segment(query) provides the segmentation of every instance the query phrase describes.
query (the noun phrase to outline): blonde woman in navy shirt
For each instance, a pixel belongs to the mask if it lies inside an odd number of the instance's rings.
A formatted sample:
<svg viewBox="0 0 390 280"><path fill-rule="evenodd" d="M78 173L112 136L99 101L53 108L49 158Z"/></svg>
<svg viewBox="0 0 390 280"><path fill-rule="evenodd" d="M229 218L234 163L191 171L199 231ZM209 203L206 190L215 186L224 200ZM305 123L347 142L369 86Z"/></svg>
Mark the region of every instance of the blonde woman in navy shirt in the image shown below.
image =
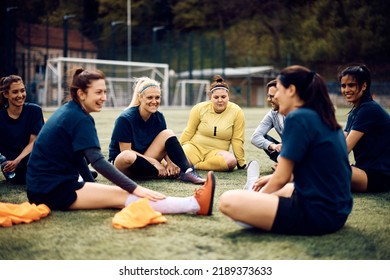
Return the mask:
<svg viewBox="0 0 390 280"><path fill-rule="evenodd" d="M167 128L167 126L164 115L158 110L161 100L161 88L159 82L148 77L139 77L134 87L134 91L132 100L128 108L121 113L116 120L109 147L109 161L114 163L115 166L127 176L131 178L178 178L183 181L198 184L202 184L206 181L195 170L187 158L177 138L172 130Z"/></svg>

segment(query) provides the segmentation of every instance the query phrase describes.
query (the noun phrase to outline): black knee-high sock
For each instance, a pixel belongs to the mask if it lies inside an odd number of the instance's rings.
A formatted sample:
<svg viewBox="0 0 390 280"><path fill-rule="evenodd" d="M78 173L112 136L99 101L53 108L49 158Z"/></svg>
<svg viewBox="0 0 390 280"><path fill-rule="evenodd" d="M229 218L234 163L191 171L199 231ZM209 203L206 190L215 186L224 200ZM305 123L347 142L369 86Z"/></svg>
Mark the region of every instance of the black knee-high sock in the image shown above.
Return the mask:
<svg viewBox="0 0 390 280"><path fill-rule="evenodd" d="M172 161L174 163L180 168L182 172L186 172L187 169L191 167L189 162L176 136L167 139L165 143L165 148L169 157Z"/></svg>
<svg viewBox="0 0 390 280"><path fill-rule="evenodd" d="M147 160L140 156L137 156L136 160L134 162L129 168L130 172L138 176L139 177L158 176L158 170L150 163Z"/></svg>

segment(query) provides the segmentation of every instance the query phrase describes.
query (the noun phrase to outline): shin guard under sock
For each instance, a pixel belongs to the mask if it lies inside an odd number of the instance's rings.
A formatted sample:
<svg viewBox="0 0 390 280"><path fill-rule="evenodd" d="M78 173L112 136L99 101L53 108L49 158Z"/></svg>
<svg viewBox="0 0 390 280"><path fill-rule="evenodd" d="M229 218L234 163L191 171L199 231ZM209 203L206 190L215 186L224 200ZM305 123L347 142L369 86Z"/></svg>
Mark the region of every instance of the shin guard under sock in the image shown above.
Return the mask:
<svg viewBox="0 0 390 280"><path fill-rule="evenodd" d="M169 137L165 143L165 148L167 152L167 154L172 161L174 163L180 168L182 172L184 172L189 168L191 167L185 154L182 147L179 142L177 138L178 137Z"/></svg>

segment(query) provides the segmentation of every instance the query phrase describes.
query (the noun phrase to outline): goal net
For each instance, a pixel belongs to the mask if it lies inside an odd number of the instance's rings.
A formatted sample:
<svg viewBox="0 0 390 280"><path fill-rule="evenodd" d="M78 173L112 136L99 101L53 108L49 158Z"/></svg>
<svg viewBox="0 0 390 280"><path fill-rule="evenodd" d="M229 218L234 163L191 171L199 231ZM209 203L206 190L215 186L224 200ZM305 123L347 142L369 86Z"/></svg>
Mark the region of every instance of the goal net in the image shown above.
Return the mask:
<svg viewBox="0 0 390 280"><path fill-rule="evenodd" d="M58 107L62 105L67 98L68 94L68 80L71 79L69 71L78 67L82 67L86 70L92 70L97 69L103 72L106 76L107 96L107 100L105 106L114 107L125 107L129 105L133 94L133 86L137 78L144 76L157 80L161 83L162 95L162 105L169 105L169 68L168 64L149 63L121 61L93 59L62 57L47 60L47 62L42 107Z"/></svg>

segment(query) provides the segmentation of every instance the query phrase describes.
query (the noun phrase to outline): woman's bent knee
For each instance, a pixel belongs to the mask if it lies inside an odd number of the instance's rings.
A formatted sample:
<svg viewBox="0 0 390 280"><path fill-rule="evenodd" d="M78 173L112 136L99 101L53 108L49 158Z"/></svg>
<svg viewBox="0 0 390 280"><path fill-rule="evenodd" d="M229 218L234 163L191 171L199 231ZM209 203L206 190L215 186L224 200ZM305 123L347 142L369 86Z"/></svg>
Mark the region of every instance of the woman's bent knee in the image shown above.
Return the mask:
<svg viewBox="0 0 390 280"><path fill-rule="evenodd" d="M175 136L175 132L174 134L173 130L169 129L164 129L166 130L161 131L158 136L160 136L160 135L167 139L173 136Z"/></svg>
<svg viewBox="0 0 390 280"><path fill-rule="evenodd" d="M233 170L237 165L237 161L234 157L233 159L228 159L227 161L227 165L229 170Z"/></svg>
<svg viewBox="0 0 390 280"><path fill-rule="evenodd" d="M228 168L228 170L233 170L237 165L237 160L234 155L229 152L223 151L222 150L219 154L223 157Z"/></svg>
<svg viewBox="0 0 390 280"><path fill-rule="evenodd" d="M234 212L234 203L233 203L237 198L234 194L235 191L234 190L230 190L225 192L220 196L218 204L218 209L224 214L229 216L229 212L230 214L233 210Z"/></svg>
<svg viewBox="0 0 390 280"><path fill-rule="evenodd" d="M121 152L116 158L114 162L114 164L117 168L120 167L125 166L129 166L133 164L137 157L136 153L132 151L128 150Z"/></svg>

